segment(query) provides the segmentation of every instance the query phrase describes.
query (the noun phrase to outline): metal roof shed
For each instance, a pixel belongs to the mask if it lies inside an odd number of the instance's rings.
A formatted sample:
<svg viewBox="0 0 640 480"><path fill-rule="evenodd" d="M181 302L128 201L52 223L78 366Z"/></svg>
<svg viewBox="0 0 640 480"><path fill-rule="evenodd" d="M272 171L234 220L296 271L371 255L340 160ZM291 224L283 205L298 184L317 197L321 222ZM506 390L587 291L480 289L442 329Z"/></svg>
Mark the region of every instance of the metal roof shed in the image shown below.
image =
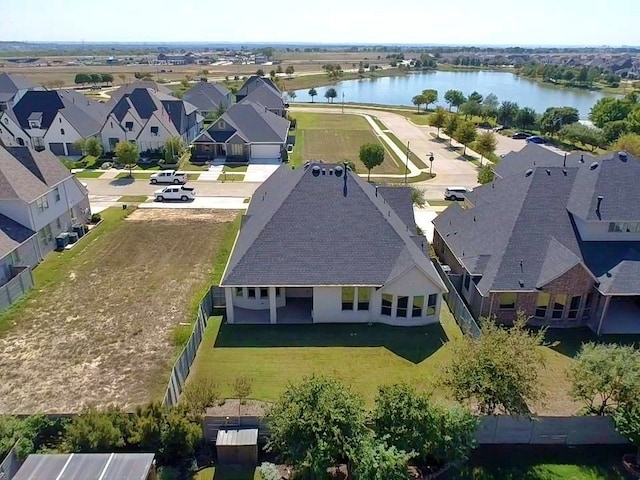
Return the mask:
<svg viewBox="0 0 640 480"><path fill-rule="evenodd" d="M228 464L254 466L257 464L258 456L258 429L246 429L244 430L219 430L217 436L216 443L217 459L220 464Z"/></svg>
<svg viewBox="0 0 640 480"><path fill-rule="evenodd" d="M154 453L106 453L104 454L35 454L29 455L22 466L12 480L155 480Z"/></svg>

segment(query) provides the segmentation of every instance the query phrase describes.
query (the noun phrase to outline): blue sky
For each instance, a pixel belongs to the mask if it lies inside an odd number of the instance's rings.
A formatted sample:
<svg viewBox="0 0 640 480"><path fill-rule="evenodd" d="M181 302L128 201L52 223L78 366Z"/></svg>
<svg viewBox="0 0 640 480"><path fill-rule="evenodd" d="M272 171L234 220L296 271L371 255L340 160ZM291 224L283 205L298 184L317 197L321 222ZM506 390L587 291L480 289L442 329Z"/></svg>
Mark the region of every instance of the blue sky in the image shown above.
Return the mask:
<svg viewBox="0 0 640 480"><path fill-rule="evenodd" d="M635 23L640 17L640 0L634 0L537 0L532 2L508 0L391 0L336 0L289 2L254 0L231 1L215 0L0 0L0 40L25 41L143 41L263 42L384 43L486 44L505 45L640 45L640 36Z"/></svg>

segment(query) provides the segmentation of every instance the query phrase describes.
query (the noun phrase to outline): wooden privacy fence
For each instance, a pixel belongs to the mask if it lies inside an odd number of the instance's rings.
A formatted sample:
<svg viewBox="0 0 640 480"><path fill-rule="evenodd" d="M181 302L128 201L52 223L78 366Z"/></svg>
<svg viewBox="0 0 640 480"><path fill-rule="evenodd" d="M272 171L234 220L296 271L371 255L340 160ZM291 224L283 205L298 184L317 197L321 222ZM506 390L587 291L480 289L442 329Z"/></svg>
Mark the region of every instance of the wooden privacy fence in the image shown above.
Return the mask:
<svg viewBox="0 0 640 480"><path fill-rule="evenodd" d="M434 266L449 290L448 293L444 294L444 298L456 322L464 333L473 337L477 338L481 335L481 331L458 291L448 276L437 261L433 261Z"/></svg>
<svg viewBox="0 0 640 480"><path fill-rule="evenodd" d="M200 302L196 319L192 332L186 345L173 366L169 381L163 402L164 406L168 408L177 404L185 384L208 322L209 317L219 308L224 308L224 291L219 287L213 285Z"/></svg>
<svg viewBox="0 0 640 480"><path fill-rule="evenodd" d="M30 267L21 267L11 266L11 273L13 276L8 282L0 287L0 312L8 308L33 286L33 279L32 272Z"/></svg>
<svg viewBox="0 0 640 480"><path fill-rule="evenodd" d="M568 417L536 417L532 418L509 416L488 416L480 418L480 425L476 434L477 445L529 445L533 446L554 445L566 446L611 445L622 445L630 443L616 431L613 420L609 417L586 416ZM204 434L206 440L214 442L220 429L246 429L257 428L259 432L259 438L264 441L268 440L270 434L269 425L269 419L252 416L233 416L227 417L206 415L204 419Z"/></svg>

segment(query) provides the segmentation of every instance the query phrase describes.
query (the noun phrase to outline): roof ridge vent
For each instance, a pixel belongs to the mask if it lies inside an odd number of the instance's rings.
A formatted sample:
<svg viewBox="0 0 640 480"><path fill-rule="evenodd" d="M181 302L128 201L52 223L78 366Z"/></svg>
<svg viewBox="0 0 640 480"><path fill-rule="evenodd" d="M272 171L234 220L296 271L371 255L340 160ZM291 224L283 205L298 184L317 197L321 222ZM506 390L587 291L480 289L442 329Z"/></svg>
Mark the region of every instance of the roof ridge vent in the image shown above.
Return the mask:
<svg viewBox="0 0 640 480"><path fill-rule="evenodd" d="M550 169L546 169L547 176L548 175L550 176L551 175L551 171Z"/></svg>
<svg viewBox="0 0 640 480"><path fill-rule="evenodd" d="M525 177L528 177L532 175L533 173L533 169L529 169L525 171Z"/></svg>
<svg viewBox="0 0 640 480"><path fill-rule="evenodd" d="M618 154L619 159L624 162L626 162L628 158L627 152L625 151L619 151Z"/></svg>
<svg viewBox="0 0 640 480"><path fill-rule="evenodd" d="M313 166L311 170L314 177L318 177L319 176L321 172L321 168L319 166L315 165L316 166Z"/></svg>

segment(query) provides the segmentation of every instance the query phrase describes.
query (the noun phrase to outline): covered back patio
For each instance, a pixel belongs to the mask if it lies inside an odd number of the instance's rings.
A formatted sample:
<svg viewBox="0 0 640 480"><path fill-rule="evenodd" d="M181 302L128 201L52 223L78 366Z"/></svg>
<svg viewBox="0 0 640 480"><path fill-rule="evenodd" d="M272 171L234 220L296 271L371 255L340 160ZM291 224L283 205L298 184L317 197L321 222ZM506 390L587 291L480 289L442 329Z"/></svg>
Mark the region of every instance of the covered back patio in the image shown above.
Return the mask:
<svg viewBox="0 0 640 480"><path fill-rule="evenodd" d="M313 324L313 288L305 288L265 287L260 288L248 287L240 288L235 286L235 297L233 288L226 288L227 319L228 323L241 324Z"/></svg>
<svg viewBox="0 0 640 480"><path fill-rule="evenodd" d="M598 334L636 334L640 333L640 296L614 296L607 297L605 307L598 332Z"/></svg>

